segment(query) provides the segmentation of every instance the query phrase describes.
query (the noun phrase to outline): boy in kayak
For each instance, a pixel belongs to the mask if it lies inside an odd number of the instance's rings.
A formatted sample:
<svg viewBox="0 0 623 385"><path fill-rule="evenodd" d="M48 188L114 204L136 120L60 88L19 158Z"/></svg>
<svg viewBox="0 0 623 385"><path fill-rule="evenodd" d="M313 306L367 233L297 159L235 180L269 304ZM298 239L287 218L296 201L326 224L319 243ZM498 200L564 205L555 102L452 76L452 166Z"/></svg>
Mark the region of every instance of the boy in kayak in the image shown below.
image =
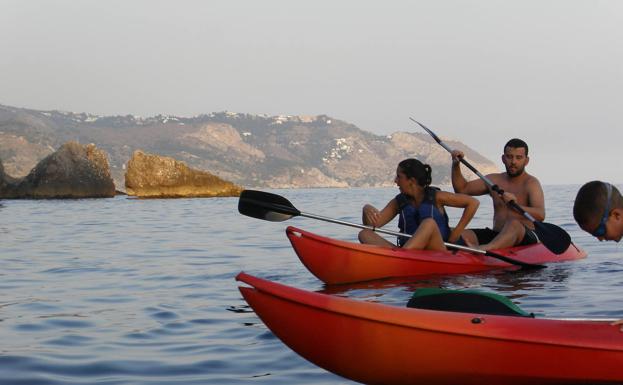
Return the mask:
<svg viewBox="0 0 623 385"><path fill-rule="evenodd" d="M527 173L525 168L529 161L528 152L528 146L523 140L515 138L510 140L505 144L502 159L506 171L487 175L487 178L504 191L503 197L491 190L481 178L467 181L461 172L460 159L464 156L463 152L456 150L452 151L452 184L455 192L475 196L488 194L492 197L494 211L493 228L475 229L469 229L463 232L462 236L468 246L477 247L483 250L489 250L536 243L540 241L534 232L534 224L507 204L513 200L523 209L538 221L543 221L545 217L544 195L541 185L537 178Z"/></svg>
<svg viewBox="0 0 623 385"><path fill-rule="evenodd" d="M574 219L582 229L599 240L614 241L619 242L623 236L623 197L617 188L610 183L599 181L591 181L583 185L579 190L575 198L573 210ZM623 333L623 319L612 322L612 325L618 325Z"/></svg>
<svg viewBox="0 0 623 385"><path fill-rule="evenodd" d="M599 181L592 181L583 185L578 192L575 199L573 210L574 217L579 226L584 230L601 241L614 241L619 242L623 236L623 198L617 188L610 183Z"/></svg>
<svg viewBox="0 0 623 385"><path fill-rule="evenodd" d="M411 158L400 162L397 168L395 182L399 186L400 193L394 198L380 211L371 205L367 204L363 207L362 220L365 225L381 227L389 222L399 214L399 228L402 233L414 234L412 237L398 237L398 245L405 248L413 249L446 250L444 242L454 243L459 242L461 234L474 215L479 205L479 201L466 195L442 191L430 186L431 180L431 166L422 164L419 160ZM391 247L395 246L372 230L366 229L359 232L359 239L361 243ZM463 208L463 213L455 229L450 228L444 206Z"/></svg>

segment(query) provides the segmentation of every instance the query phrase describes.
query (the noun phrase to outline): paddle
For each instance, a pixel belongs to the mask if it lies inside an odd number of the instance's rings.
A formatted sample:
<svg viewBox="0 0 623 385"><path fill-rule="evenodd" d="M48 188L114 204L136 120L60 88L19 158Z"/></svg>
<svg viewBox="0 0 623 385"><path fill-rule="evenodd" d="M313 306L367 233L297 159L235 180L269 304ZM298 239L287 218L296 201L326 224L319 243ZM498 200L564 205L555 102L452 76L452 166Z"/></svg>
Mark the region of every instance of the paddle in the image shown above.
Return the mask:
<svg viewBox="0 0 623 385"><path fill-rule="evenodd" d="M290 201L279 195L271 193L254 190L243 190L239 199L238 209L241 214L255 218L276 222L284 221L296 216L302 216L329 222L363 229L367 229L381 233L397 236L411 237L411 235L360 224L353 223L313 214L302 212L292 205ZM537 269L544 268L544 265L534 264L519 261L494 252L481 250L459 245L448 243L444 243L446 247L489 256L526 269Z"/></svg>
<svg viewBox="0 0 623 385"><path fill-rule="evenodd" d="M558 226L550 223L546 223L538 221L530 214L522 208L514 201L511 201L507 204L520 213L534 224L536 234L545 247L557 255L565 252L571 244L571 237L565 230ZM482 174L463 158L459 160L485 182L490 189L503 196L504 191ZM421 126L427 132L431 135L433 139L451 154L452 149L444 143L441 140L435 133L421 123L412 118L409 119Z"/></svg>

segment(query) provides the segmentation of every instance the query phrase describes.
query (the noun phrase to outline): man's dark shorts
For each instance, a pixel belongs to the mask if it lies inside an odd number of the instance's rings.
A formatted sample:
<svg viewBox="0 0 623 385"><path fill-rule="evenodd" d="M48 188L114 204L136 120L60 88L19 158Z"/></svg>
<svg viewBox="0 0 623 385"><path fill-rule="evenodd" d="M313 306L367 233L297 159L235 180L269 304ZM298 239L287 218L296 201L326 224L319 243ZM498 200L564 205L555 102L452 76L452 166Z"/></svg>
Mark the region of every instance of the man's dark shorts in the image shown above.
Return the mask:
<svg viewBox="0 0 623 385"><path fill-rule="evenodd" d="M490 242L500 233L489 228L479 228L475 229L471 229L475 234L478 240L479 245L490 243ZM538 238L534 231L524 226L525 228L525 233L522 241L515 246L522 246L534 244L539 242Z"/></svg>

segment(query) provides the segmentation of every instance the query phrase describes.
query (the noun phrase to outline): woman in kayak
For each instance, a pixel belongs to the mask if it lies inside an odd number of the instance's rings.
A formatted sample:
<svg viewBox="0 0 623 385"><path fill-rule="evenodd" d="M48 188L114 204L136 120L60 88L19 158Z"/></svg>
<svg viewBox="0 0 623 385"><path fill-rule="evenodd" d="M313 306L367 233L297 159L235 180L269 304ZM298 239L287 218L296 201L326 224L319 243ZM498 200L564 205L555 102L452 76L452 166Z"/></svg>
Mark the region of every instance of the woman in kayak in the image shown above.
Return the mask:
<svg viewBox="0 0 623 385"><path fill-rule="evenodd" d="M414 235L411 237L398 237L398 245L404 248L412 249L447 250L443 242L456 243L463 243L460 235L474 215L480 202L471 196L443 191L431 186L431 167L416 159L410 158L400 162L397 168L395 183L399 186L400 193L394 198L380 211L367 203L363 208L362 220L365 225L376 227L382 227L398 215L400 232ZM361 243L393 247L394 245L369 228L359 232L359 239ZM443 206L463 208L463 213L456 227L450 228L447 214Z"/></svg>

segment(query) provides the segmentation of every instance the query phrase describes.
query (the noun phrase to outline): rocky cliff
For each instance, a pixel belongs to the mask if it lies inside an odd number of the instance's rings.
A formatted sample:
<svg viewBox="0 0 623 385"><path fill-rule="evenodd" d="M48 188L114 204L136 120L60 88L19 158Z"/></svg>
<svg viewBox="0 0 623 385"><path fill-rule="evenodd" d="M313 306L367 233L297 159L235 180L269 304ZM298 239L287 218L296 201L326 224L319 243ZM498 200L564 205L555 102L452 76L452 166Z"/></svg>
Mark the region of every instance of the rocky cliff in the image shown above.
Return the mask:
<svg viewBox="0 0 623 385"><path fill-rule="evenodd" d="M326 116L272 116L241 114L228 112L214 113L188 118L158 115L150 118L131 116L100 116L54 111L40 111L4 106L0 106L0 158L4 163L4 173L14 177L24 176L43 158L67 141L74 140L84 143L94 143L109 155L110 170L117 189L123 189L125 168L134 151L140 149L148 153L171 157L185 162L189 167L207 171L221 178L249 188L334 187L392 186L397 163L404 158L415 157L433 166L433 184L449 183L450 156L425 133L412 133L400 132L385 136L374 135L346 122ZM459 142L448 140L450 146L463 150L471 163L484 173L498 171L494 164Z"/></svg>

